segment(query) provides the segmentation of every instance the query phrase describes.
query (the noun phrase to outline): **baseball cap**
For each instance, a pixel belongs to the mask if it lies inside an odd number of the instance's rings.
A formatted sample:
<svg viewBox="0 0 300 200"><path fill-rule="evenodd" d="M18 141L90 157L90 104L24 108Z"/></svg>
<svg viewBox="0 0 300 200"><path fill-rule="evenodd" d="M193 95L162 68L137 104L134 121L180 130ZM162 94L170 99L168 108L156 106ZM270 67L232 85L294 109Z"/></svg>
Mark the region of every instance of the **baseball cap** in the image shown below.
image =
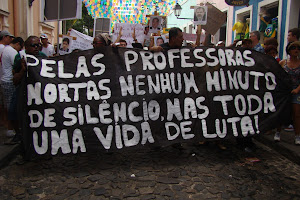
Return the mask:
<svg viewBox="0 0 300 200"><path fill-rule="evenodd" d="M5 30L4 30L0 32L0 37L7 36L14 37L9 31Z"/></svg>
<svg viewBox="0 0 300 200"><path fill-rule="evenodd" d="M48 39L48 36L45 34L41 34L40 38L44 39Z"/></svg>

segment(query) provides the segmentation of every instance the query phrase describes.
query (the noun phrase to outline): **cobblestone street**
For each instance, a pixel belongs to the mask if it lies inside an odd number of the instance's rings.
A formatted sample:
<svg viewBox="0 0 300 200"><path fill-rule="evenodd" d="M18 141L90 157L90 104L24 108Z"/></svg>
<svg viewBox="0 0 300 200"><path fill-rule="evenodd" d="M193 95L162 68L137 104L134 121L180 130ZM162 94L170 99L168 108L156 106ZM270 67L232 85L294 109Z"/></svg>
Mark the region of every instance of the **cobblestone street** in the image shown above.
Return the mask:
<svg viewBox="0 0 300 200"><path fill-rule="evenodd" d="M300 166L288 160L264 145L257 143L257 151L251 155L247 154L236 148L235 143L229 142L225 151L218 149L214 143L202 146L196 146L189 144L184 144L184 150L181 151L170 146L156 151L147 150L118 152L110 154L103 153L91 155L84 154L80 155L69 155L57 156L47 160L38 159L17 166L16 159L0 171L0 183L1 187L0 194L0 199L89 199L171 199L300 199Z"/></svg>

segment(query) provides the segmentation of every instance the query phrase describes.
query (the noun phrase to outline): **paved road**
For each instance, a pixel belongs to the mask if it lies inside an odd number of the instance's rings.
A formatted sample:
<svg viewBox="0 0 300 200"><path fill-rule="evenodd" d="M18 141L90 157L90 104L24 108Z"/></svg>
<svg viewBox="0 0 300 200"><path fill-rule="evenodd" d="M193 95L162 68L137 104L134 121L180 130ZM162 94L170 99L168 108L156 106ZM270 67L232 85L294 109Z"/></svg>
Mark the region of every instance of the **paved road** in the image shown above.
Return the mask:
<svg viewBox="0 0 300 200"><path fill-rule="evenodd" d="M219 150L213 143L205 146L196 146L185 143L183 151L170 147L166 147L158 151L143 150L139 151L129 151L110 154L101 153L92 155L70 155L58 156L48 160L40 159L21 165L16 164L17 160L13 160L8 166L0 170L0 199L47 199L51 200L62 199L119 199L138 200L149 199L230 199L300 199L300 166L288 160L271 149L257 142L257 151L251 155L247 154L236 148L233 142L228 142L226 151ZM254 162L250 158L255 158L261 161Z"/></svg>

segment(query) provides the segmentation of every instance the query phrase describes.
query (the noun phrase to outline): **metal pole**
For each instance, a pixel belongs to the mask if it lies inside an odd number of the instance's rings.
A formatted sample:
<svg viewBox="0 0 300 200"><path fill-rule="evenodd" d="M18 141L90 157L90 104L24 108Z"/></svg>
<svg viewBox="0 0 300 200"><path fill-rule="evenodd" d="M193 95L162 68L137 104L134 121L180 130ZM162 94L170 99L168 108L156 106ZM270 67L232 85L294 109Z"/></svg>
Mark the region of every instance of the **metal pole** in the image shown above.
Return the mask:
<svg viewBox="0 0 300 200"><path fill-rule="evenodd" d="M60 0L58 0L58 18L57 33L57 55L59 52L59 29L60 15Z"/></svg>

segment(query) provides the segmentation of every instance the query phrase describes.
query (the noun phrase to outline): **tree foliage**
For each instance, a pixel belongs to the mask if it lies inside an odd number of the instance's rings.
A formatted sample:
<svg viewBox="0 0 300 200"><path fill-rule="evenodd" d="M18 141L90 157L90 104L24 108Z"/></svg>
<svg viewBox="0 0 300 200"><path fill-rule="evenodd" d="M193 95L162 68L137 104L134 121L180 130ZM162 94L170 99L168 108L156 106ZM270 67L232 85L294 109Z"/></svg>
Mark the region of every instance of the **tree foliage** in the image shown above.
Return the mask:
<svg viewBox="0 0 300 200"><path fill-rule="evenodd" d="M83 2L82 4L82 19L68 20L64 23L66 23L66 31L71 28L72 28L80 32L90 36L93 36L93 32L94 20L91 15L89 15L88 11L85 6Z"/></svg>

